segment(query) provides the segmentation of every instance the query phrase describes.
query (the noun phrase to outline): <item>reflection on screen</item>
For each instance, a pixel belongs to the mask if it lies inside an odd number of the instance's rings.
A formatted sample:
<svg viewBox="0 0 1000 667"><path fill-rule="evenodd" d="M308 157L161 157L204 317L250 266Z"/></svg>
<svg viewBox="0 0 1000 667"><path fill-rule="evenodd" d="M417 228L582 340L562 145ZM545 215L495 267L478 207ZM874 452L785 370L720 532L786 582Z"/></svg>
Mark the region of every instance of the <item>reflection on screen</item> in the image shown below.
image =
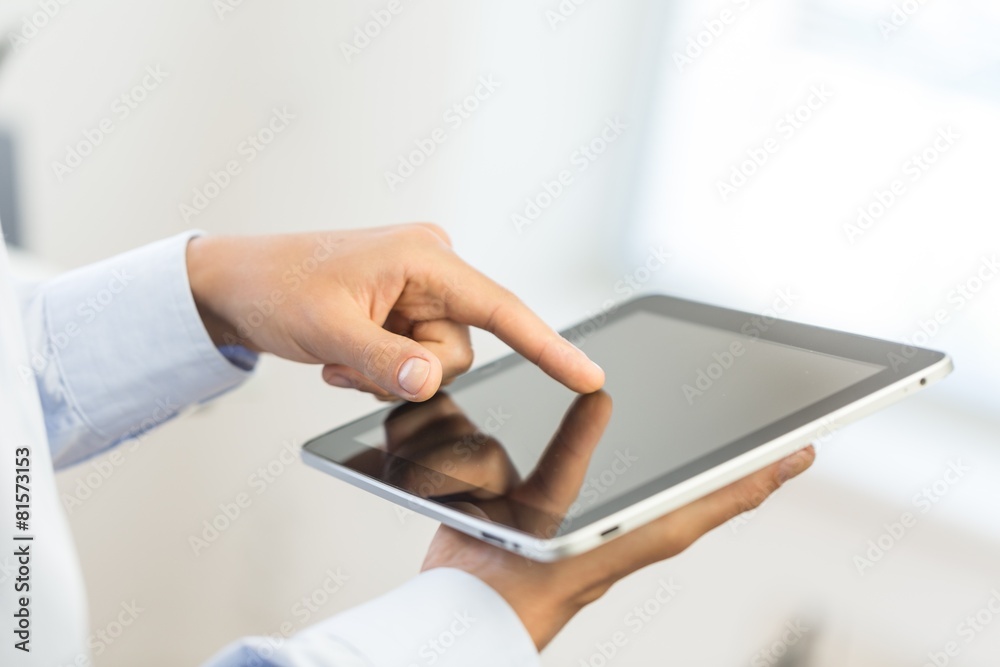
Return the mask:
<svg viewBox="0 0 1000 667"><path fill-rule="evenodd" d="M607 371L608 418L595 442L586 444L586 460L581 466L571 500L543 509L575 517L879 372L884 367L818 353L702 325L638 311L595 331L584 343L584 350ZM564 442L563 451L554 454L550 442L572 406L577 413L573 440L588 438L581 417L603 409L599 403L573 404L577 396L531 365L524 362L428 404L409 405L393 413L383 426L358 436L360 443L392 452L397 470L386 469L375 474L423 496L475 502L514 493L535 472L548 446L550 455L540 476L546 484L562 484L560 468L565 468L576 443ZM427 483L428 471L441 473L450 481L442 487ZM518 501L544 505L538 498L520 495ZM416 477L406 462L418 463L423 475ZM564 496L569 493L564 484L558 491Z"/></svg>

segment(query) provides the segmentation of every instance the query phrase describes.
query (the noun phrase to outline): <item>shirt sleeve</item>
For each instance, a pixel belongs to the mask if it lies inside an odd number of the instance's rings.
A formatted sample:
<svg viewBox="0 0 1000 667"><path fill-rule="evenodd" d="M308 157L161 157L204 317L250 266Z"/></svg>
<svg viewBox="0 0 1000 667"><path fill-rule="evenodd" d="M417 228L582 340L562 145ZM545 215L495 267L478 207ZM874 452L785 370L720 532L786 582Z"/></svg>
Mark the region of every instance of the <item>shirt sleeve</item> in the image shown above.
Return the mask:
<svg viewBox="0 0 1000 667"><path fill-rule="evenodd" d="M206 663L203 667L430 667L540 667L539 656L532 640L515 612L499 594L479 579L463 571L452 569L435 569L424 573L386 595L338 615L294 635L246 638L227 647Z"/></svg>
<svg viewBox="0 0 1000 667"><path fill-rule="evenodd" d="M133 438L175 416L182 410L234 388L247 378L257 358L245 349L220 351L213 343L200 318L189 286L186 262L187 243L199 232L187 232L20 290L30 357L30 368L19 368L22 381L35 383L40 394L53 461L57 469L78 463L124 440Z"/></svg>

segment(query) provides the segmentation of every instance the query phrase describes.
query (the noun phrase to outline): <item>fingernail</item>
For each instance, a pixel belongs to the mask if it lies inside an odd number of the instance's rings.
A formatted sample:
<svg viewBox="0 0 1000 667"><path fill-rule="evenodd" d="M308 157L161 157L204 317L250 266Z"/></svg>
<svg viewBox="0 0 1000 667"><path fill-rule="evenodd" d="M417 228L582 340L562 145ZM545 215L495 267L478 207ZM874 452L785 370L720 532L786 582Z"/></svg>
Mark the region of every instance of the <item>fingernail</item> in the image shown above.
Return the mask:
<svg viewBox="0 0 1000 667"><path fill-rule="evenodd" d="M812 463L814 459L814 451L807 449L798 452L787 458L783 461L779 468L778 475L778 482L782 484L804 472Z"/></svg>
<svg viewBox="0 0 1000 667"><path fill-rule="evenodd" d="M590 358L586 353L575 344L567 338L562 338L574 352L576 354L584 359L592 365L594 369L604 373L604 369Z"/></svg>
<svg viewBox="0 0 1000 667"><path fill-rule="evenodd" d="M332 386L343 388L352 388L353 384L350 380L343 376L335 373L330 373L324 378L326 382Z"/></svg>
<svg viewBox="0 0 1000 667"><path fill-rule="evenodd" d="M420 358L415 357L407 360L401 367L398 376L398 382L402 389L412 395L418 394L426 381L431 369L429 362Z"/></svg>

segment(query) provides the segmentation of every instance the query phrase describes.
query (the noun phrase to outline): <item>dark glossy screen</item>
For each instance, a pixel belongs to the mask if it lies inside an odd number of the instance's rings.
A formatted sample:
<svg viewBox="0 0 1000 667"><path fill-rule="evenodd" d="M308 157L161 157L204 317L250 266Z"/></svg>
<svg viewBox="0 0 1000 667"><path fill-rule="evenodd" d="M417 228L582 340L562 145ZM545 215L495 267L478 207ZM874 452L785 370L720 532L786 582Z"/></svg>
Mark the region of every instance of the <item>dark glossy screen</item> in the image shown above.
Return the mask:
<svg viewBox="0 0 1000 667"><path fill-rule="evenodd" d="M596 511L719 450L725 446L882 371L886 366L819 353L727 330L639 310L626 314L582 340L584 350L607 371L607 385L601 393L578 397L526 362L509 364L487 378L441 393L427 403L402 405L352 438L357 447L340 461L387 483L534 534L551 537L568 531L574 519Z"/></svg>

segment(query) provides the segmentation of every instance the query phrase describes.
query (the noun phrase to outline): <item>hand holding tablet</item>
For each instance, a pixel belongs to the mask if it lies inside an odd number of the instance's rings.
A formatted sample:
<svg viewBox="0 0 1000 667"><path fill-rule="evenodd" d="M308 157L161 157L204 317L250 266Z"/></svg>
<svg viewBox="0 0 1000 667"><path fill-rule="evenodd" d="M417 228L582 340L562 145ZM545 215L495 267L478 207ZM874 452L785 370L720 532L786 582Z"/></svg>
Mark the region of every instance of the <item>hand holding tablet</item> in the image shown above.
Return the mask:
<svg viewBox="0 0 1000 667"><path fill-rule="evenodd" d="M440 527L431 544L422 570L446 567L464 570L487 583L509 603L524 624L538 649L542 650L572 617L583 608L603 596L616 582L645 567L678 555L702 536L736 516L756 508L784 483L809 468L815 457L814 448L808 447L741 480L701 498L634 531L586 553L553 562L539 563L486 543L446 525Z"/></svg>
<svg viewBox="0 0 1000 667"><path fill-rule="evenodd" d="M631 572L679 553L707 531L762 502L774 489L812 464L811 440L916 391L950 373L952 363L944 354L805 325L759 317L663 296L639 298L557 335L513 296L456 258L443 231L427 224L381 230L283 238L283 245L234 240L214 248L194 241L188 249L193 293L214 340L238 343L300 361L324 364L323 377L331 384L417 402L381 410L306 443L302 456L308 464L443 523L423 566L460 568L488 583L511 604L541 649L576 612ZM293 262L312 250L315 267L294 298L273 306L275 316L249 332L239 329L240 304L256 304L281 276L258 276L249 260L263 252ZM516 353L460 377L472 361L467 326L488 329L513 347ZM219 285L240 285L239 294L219 298ZM238 274L220 277L212 267L228 267ZM324 320L320 313L337 314L337 321Z"/></svg>
<svg viewBox="0 0 1000 667"><path fill-rule="evenodd" d="M614 409L610 395L603 391L575 397L533 471L522 479L512 462L510 453L498 439L481 432L446 392L440 392L426 403L400 405L386 418L386 450L364 450L349 465L416 495L531 535L542 536L555 535L564 521L572 521L594 451L600 442ZM552 563L538 563L442 525L431 545L422 569L445 567L461 569L484 581L501 594L518 614L538 648L542 649L581 608L600 597L614 582L643 567L678 554L705 533L738 514L753 509L784 482L809 467L815 454L810 447L745 479L686 506L623 537L584 554Z"/></svg>

